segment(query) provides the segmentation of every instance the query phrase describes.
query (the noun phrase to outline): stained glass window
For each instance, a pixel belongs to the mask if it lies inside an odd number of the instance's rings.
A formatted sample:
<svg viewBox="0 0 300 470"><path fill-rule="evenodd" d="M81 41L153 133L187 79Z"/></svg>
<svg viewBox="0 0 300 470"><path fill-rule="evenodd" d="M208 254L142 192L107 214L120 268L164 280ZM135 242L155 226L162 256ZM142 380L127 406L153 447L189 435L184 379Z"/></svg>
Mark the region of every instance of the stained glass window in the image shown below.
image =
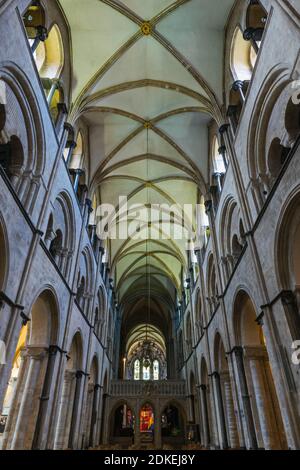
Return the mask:
<svg viewBox="0 0 300 470"><path fill-rule="evenodd" d="M140 380L140 361L137 359L134 364L134 380Z"/></svg>
<svg viewBox="0 0 300 470"><path fill-rule="evenodd" d="M147 366L143 366L143 380L150 380L150 366L146 367Z"/></svg>
<svg viewBox="0 0 300 470"><path fill-rule="evenodd" d="M159 380L159 362L158 360L154 360L153 365L153 380Z"/></svg>

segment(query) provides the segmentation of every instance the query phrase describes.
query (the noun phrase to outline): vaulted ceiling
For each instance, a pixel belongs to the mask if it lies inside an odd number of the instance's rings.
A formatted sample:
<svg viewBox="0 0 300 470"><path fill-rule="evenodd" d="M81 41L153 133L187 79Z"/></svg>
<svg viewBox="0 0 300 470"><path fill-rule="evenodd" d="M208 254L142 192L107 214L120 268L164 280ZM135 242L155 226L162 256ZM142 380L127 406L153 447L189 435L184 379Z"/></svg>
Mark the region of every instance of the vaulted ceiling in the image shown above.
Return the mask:
<svg viewBox="0 0 300 470"><path fill-rule="evenodd" d="M208 177L208 123L214 118L219 125L222 121L221 114L225 28L234 0L87 0L59 0L70 27L73 65L71 118L74 123L80 118L89 125L90 183L98 198L98 202L118 205L120 196L128 196L128 204L196 204L207 191ZM149 225L146 219L140 233L145 239L112 240L110 244L112 268L120 299L145 295L149 280L145 274L149 274L153 298L165 298L181 292L181 275L187 264L185 240L169 239L161 235L169 228L161 222L161 215L157 214ZM183 225L179 215L172 225L176 232ZM194 227L196 221L188 219L188 225ZM129 211L129 218L135 215ZM124 222L117 220L119 226Z"/></svg>

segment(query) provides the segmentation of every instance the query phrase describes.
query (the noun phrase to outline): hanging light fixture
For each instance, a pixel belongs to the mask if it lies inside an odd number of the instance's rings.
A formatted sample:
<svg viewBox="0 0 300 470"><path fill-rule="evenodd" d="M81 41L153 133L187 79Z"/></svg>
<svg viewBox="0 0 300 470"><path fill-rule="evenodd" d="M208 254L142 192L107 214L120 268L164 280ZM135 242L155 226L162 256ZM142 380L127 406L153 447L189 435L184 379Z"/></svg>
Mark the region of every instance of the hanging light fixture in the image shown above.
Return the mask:
<svg viewBox="0 0 300 470"><path fill-rule="evenodd" d="M151 307L151 283L150 270L150 266L148 262L149 246L148 244L149 240L149 234L148 232L146 241L146 271L147 293L147 312L146 333L146 337L143 343L143 355L142 353L143 361L143 366L148 369L151 364L151 344L148 338L148 329L150 321ZM149 158L148 160L149 154L149 127L150 127L149 123L145 123L145 126L147 134L147 195L147 209L149 206ZM149 224L147 220L147 232L149 229Z"/></svg>

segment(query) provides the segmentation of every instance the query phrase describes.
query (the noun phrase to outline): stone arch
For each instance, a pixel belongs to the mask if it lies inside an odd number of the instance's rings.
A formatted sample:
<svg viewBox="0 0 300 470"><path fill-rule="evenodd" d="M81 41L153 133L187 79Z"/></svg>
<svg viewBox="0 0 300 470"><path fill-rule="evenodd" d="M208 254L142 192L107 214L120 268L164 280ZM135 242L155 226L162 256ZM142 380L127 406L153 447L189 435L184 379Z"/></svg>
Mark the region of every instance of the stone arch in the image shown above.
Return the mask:
<svg viewBox="0 0 300 470"><path fill-rule="evenodd" d="M78 330L73 336L73 337L68 350L61 393L60 397L59 410L54 443L54 449L59 450L69 448L77 448L76 441L76 430L78 426L78 407L79 397L81 392L83 372L82 373L83 361L83 341L81 332Z"/></svg>
<svg viewBox="0 0 300 470"><path fill-rule="evenodd" d="M300 104L299 99L294 96L292 96L288 102L286 108L284 119L285 128L287 132L288 136L288 140L291 145L293 145L298 137L300 133ZM296 94L296 89L295 92Z"/></svg>
<svg viewBox="0 0 300 470"><path fill-rule="evenodd" d="M252 414L252 418L255 423L255 430L258 447L262 447L266 449L283 449L287 447L286 438L275 386L264 334L261 326L257 321L256 307L248 293L244 290L239 290L235 298L233 319L236 343L240 348L244 364L246 380L245 386L247 387L250 398Z"/></svg>
<svg viewBox="0 0 300 470"><path fill-rule="evenodd" d="M290 76L290 67L286 64L282 63L272 69L265 79L257 98L250 122L248 137L247 151L248 169L251 180L251 189L253 198L257 211L260 211L288 155L296 140L296 135L299 135L300 128L299 121L299 105L294 105L291 98L295 92ZM292 123L296 115L297 123Z"/></svg>
<svg viewBox="0 0 300 470"><path fill-rule="evenodd" d="M68 27L58 5L52 4L49 6L46 1L44 5L31 3L24 15L23 19L29 43L41 82L48 101L49 110L51 118L58 132L60 129L65 111L64 87L69 91L69 79L66 73L70 64L70 58L68 53L66 57L64 49L69 50L66 46L70 42Z"/></svg>
<svg viewBox="0 0 300 470"><path fill-rule="evenodd" d="M298 259L299 257L299 251L296 250L300 242L299 234L300 226L300 187L298 186L288 198L282 211L277 228L276 233L278 234L275 245L275 260L277 260L277 275L278 283L283 289L295 291L300 285L300 276Z"/></svg>
<svg viewBox="0 0 300 470"><path fill-rule="evenodd" d="M134 435L137 431L136 429L137 423L136 416L136 412L133 401L132 403L130 399L120 399L115 403L110 412L108 417L109 421L109 427L108 431L109 435L109 442L113 444L113 443L122 441L123 444L132 445L134 441Z"/></svg>
<svg viewBox="0 0 300 470"><path fill-rule="evenodd" d="M55 290L50 286L42 288L36 296L36 299L30 309L30 326L28 344L34 346L34 345L39 346L47 347L47 345L53 345L57 344L59 337L60 318L59 315L58 299ZM49 317L46 329L45 320L45 316Z"/></svg>
<svg viewBox="0 0 300 470"><path fill-rule="evenodd" d="M241 225L240 211L238 205L233 197L229 196L225 201L222 210L220 221L220 232L221 248L224 274L227 282L234 268L242 252L245 241L241 235Z"/></svg>
<svg viewBox="0 0 300 470"><path fill-rule="evenodd" d="M78 304L83 311L87 316L91 315L90 308L93 291L94 272L93 257L89 245L82 250L80 261L77 279L77 292L76 299ZM90 317L89 320L93 320Z"/></svg>
<svg viewBox="0 0 300 470"><path fill-rule="evenodd" d="M3 411L8 417L2 442L2 449L29 449L38 447L42 431L41 417L47 413L47 405L40 401L40 397L47 395L50 376L50 369L49 365L52 359L49 353L51 346L55 345L59 335L59 312L56 297L52 290L47 288L40 291L31 307L30 320L21 330L12 364L11 375L8 381L8 386L4 400Z"/></svg>
<svg viewBox="0 0 300 470"><path fill-rule="evenodd" d="M292 339L297 340L299 336L300 326L299 305L300 307L300 283L299 258L300 228L300 188L298 185L287 199L280 215L276 230L276 235L274 251L275 269L277 281L279 288L287 293L283 302L283 306L285 311L288 328Z"/></svg>
<svg viewBox="0 0 300 470"><path fill-rule="evenodd" d="M66 278L68 277L71 267L72 255L74 251L76 236L76 225L74 221L74 211L71 199L68 193L62 192L57 196L53 205L53 209L49 216L45 237L45 243L56 263Z"/></svg>
<svg viewBox="0 0 300 470"><path fill-rule="evenodd" d="M242 30L241 30L240 26L237 26L234 32L232 39L230 51L230 69L234 80L251 80L252 74L253 72L255 52L252 45L244 39Z"/></svg>
<svg viewBox="0 0 300 470"><path fill-rule="evenodd" d="M171 399L164 403L160 410L159 417L161 420L161 424L162 444L173 445L179 445L183 444L186 436L187 418L185 409L179 401L175 399Z"/></svg>
<svg viewBox="0 0 300 470"><path fill-rule="evenodd" d="M9 62L0 64L0 78L5 85L6 103L4 111L2 104L0 135L0 143L3 149L1 163L11 183L27 211L31 213L37 196L40 184L40 179L44 171L45 161L45 146L43 128L40 118L41 115L38 103L31 85L24 73L15 65Z"/></svg>
<svg viewBox="0 0 300 470"><path fill-rule="evenodd" d="M49 30L48 37L44 42L40 42L34 54L35 59L40 77L43 78L55 79L59 79L64 65L64 50L62 38L59 26L55 23L53 23Z"/></svg>

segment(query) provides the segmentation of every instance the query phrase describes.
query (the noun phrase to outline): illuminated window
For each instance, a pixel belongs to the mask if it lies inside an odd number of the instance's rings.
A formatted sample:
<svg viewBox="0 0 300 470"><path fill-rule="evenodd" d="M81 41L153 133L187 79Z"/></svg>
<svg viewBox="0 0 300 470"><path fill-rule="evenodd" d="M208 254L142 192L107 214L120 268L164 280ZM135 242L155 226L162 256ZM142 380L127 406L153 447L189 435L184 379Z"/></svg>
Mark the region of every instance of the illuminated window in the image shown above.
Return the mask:
<svg viewBox="0 0 300 470"><path fill-rule="evenodd" d="M219 143L217 138L215 135L213 143L213 150L212 148L213 154L213 161L214 171L217 173L222 173L220 174L226 173L226 168L224 162L223 156L219 153Z"/></svg>
<svg viewBox="0 0 300 470"><path fill-rule="evenodd" d="M150 380L150 366L146 367L147 366L143 366L143 380Z"/></svg>
<svg viewBox="0 0 300 470"><path fill-rule="evenodd" d="M235 31L232 43L231 52L231 70L235 80L251 80L252 74L256 59L256 53L250 41L246 41L243 37L243 33L238 26Z"/></svg>
<svg viewBox="0 0 300 470"><path fill-rule="evenodd" d="M153 365L153 380L159 380L159 362L158 360L154 360Z"/></svg>
<svg viewBox="0 0 300 470"><path fill-rule="evenodd" d="M134 364L134 380L140 380L140 361L137 359Z"/></svg>
<svg viewBox="0 0 300 470"><path fill-rule="evenodd" d="M13 400L16 389L21 363L21 353L26 344L26 340L28 333L28 325L22 327L19 338L14 358L10 377L4 400L2 415L4 416L8 416L10 410L13 403Z"/></svg>

